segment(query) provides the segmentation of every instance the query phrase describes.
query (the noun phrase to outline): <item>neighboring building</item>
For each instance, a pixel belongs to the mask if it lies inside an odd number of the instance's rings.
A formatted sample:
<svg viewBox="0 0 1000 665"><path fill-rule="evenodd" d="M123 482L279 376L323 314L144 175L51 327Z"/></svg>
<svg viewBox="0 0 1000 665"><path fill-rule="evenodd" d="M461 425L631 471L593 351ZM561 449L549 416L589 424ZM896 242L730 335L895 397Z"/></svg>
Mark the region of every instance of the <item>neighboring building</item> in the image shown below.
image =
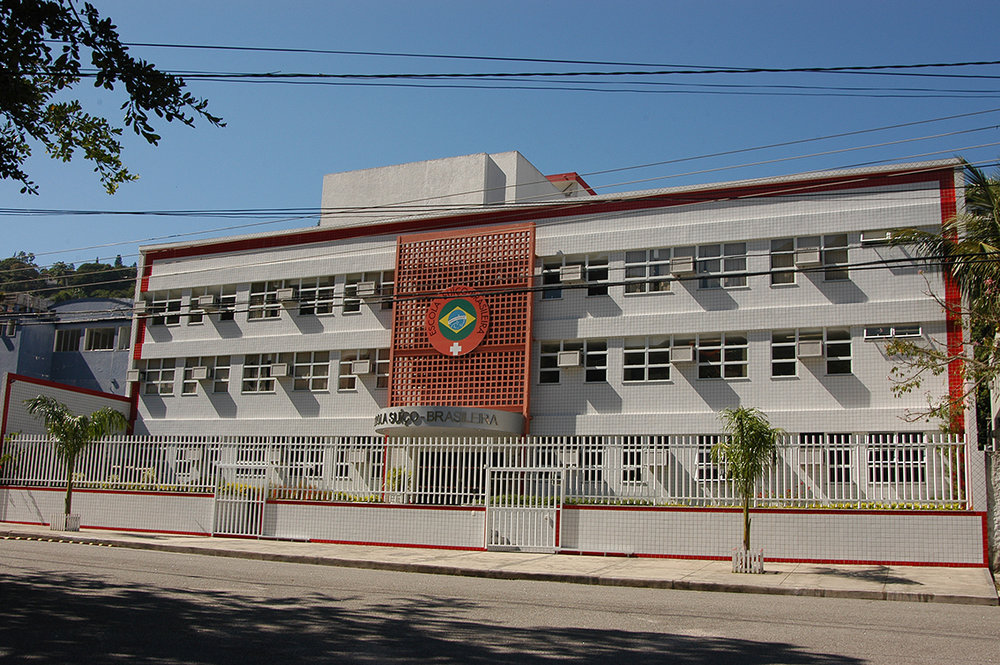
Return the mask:
<svg viewBox="0 0 1000 665"><path fill-rule="evenodd" d="M132 300L111 298L85 298L52 305L46 302L33 308L0 313L0 375L7 373L36 378L88 390L119 395L127 395L126 373L129 367L132 323Z"/></svg>
<svg viewBox="0 0 1000 665"><path fill-rule="evenodd" d="M517 153L465 157L326 176L323 223L317 228L143 248L134 365L140 379L139 430L157 434L279 434L468 433L568 435L657 434L718 434L718 410L740 404L758 406L781 428L819 439L853 434L912 434L936 430L937 424L909 424L901 417L926 403L923 395L892 396L884 342L897 336L961 343L961 330L949 329L941 308L925 291L953 298L938 269L885 242L889 228L938 226L955 211L961 164L952 160L598 196L575 174L544 177ZM459 297L451 287L470 288L460 318L481 304L488 310L488 329L470 325L445 337L483 336L475 351L433 347L426 331L428 306L434 299ZM468 407L457 429L432 407ZM944 376L929 391L959 390L957 375Z"/></svg>

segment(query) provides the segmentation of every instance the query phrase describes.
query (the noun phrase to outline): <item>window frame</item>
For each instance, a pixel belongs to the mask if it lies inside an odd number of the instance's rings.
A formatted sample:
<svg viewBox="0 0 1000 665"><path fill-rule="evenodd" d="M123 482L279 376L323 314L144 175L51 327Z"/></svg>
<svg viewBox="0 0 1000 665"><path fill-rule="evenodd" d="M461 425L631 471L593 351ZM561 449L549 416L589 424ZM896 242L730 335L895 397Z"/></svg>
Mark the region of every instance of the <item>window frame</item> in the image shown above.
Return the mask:
<svg viewBox="0 0 1000 665"><path fill-rule="evenodd" d="M699 380L737 380L749 378L749 339L746 332L723 332L721 333L707 333L698 335L696 348L697 354L698 376ZM729 375L729 367L742 367L742 373L734 375ZM712 367L720 367L718 376L706 375ZM742 359L732 359L733 352L742 351ZM743 343L728 343L729 338L742 339ZM713 341L718 338L719 344L708 345L705 341ZM718 360L712 360L712 354L718 350Z"/></svg>
<svg viewBox="0 0 1000 665"><path fill-rule="evenodd" d="M671 248L651 248L625 251L624 274L624 295L629 296L652 293L669 293L671 289L671 281L667 279L658 279L670 275L672 252Z"/></svg>
<svg viewBox="0 0 1000 665"><path fill-rule="evenodd" d="M270 375L270 367L278 361L279 355L273 354L246 354L243 358L242 371L241 394L276 394L277 379Z"/></svg>
<svg viewBox="0 0 1000 665"><path fill-rule="evenodd" d="M727 243L716 243L697 246L696 271L699 289L734 289L747 287L747 241ZM714 248L718 248L718 254L714 253Z"/></svg>
<svg viewBox="0 0 1000 665"><path fill-rule="evenodd" d="M282 306L277 299L277 290L287 288L284 280L266 280L268 281L252 282L250 286L247 314L247 321L260 321L280 318Z"/></svg>
<svg viewBox="0 0 1000 665"><path fill-rule="evenodd" d="M330 374L330 351L306 351L304 352L296 352L293 357L293 391L301 392L320 393L329 392Z"/></svg>
<svg viewBox="0 0 1000 665"><path fill-rule="evenodd" d="M175 394L176 364L176 358L159 358L145 360L142 393L144 395L172 396Z"/></svg>
<svg viewBox="0 0 1000 665"><path fill-rule="evenodd" d="M79 352L81 347L84 329L80 328L65 328L55 330L53 345L53 353L60 353Z"/></svg>
<svg viewBox="0 0 1000 665"><path fill-rule="evenodd" d="M115 351L116 343L117 327L94 327L92 328L86 328L84 332L83 351L89 352L96 351ZM95 337L99 341L104 340L106 345L102 346L94 347Z"/></svg>
<svg viewBox="0 0 1000 665"><path fill-rule="evenodd" d="M622 376L622 382L631 384L648 383L666 383L671 381L672 364L670 357L672 345L672 336L663 336L627 337L623 339ZM637 370L641 370L642 378L629 379L630 371L635 375ZM665 376L651 378L654 371L661 374L665 369ZM655 358L651 356L666 353L665 362L660 362L664 358ZM629 355L632 356L633 364L629 364ZM634 362L641 358L641 363ZM659 342L653 345L653 341Z"/></svg>

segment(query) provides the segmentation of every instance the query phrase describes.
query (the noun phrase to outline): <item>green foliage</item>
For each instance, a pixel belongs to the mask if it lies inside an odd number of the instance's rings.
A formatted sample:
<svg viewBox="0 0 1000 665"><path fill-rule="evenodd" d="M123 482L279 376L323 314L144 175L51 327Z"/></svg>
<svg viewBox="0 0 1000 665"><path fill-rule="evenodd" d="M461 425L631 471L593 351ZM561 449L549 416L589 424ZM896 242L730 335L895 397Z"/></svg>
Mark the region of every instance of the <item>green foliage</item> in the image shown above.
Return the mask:
<svg viewBox="0 0 1000 665"><path fill-rule="evenodd" d="M978 403L980 410L988 410L988 388L1000 375L1000 348L995 337L1000 330L1000 178L990 176L966 162L965 210L943 224L939 232L929 232L917 229L902 229L893 233L893 245L911 244L921 254L942 265L954 278L963 296L962 304L949 303L928 286L928 294L936 300L953 324L961 327L967 344L949 348L946 340L909 341L896 339L886 346L886 352L895 359L895 365L890 371L893 392L898 396L920 389L929 377L939 376L961 362L963 390L943 395L927 394L927 408L912 411L907 418L911 420L940 420L942 430L953 432L962 429L966 407Z"/></svg>
<svg viewBox="0 0 1000 665"><path fill-rule="evenodd" d="M216 126L224 126L222 119L207 112L207 103L184 91L184 79L161 72L148 63L132 57L120 40L116 26L87 2L79 10L74 0L3 0L0 4L0 116L0 178L20 181L23 193L38 193L24 168L34 143L40 144L52 158L69 162L79 150L92 165L109 195L123 183L137 179L121 162L120 129L106 119L86 112L78 99L61 99L88 74L83 67L83 54L89 54L90 65L96 72L94 86L114 91L124 87L123 123L154 146L161 139L151 123L150 113L168 122L176 121L191 126L199 116Z"/></svg>
<svg viewBox="0 0 1000 665"><path fill-rule="evenodd" d="M711 450L712 461L724 469L724 477L730 482L741 499L744 517L743 549L750 550L750 526L749 507L758 480L762 475L766 464L774 459L778 438L783 433L780 429L771 427L763 412L751 407L738 407L731 409L724 409L719 415L725 435Z"/></svg>
<svg viewBox="0 0 1000 665"><path fill-rule="evenodd" d="M65 514L70 515L74 480L74 470L77 457L84 448L94 441L127 428L128 420L122 413L108 407L100 409L88 415L74 415L67 406L51 397L39 395L24 402L29 414L43 421L47 432L52 439L58 456L65 461L67 473L67 492L65 502Z"/></svg>
<svg viewBox="0 0 1000 665"><path fill-rule="evenodd" d="M75 268L72 264L58 262L47 268L40 268L36 265L34 255L22 251L7 259L0 260L0 293L32 292L57 304L69 300L88 297L133 298L137 268L124 266L119 255L113 265L98 262L84 263Z"/></svg>

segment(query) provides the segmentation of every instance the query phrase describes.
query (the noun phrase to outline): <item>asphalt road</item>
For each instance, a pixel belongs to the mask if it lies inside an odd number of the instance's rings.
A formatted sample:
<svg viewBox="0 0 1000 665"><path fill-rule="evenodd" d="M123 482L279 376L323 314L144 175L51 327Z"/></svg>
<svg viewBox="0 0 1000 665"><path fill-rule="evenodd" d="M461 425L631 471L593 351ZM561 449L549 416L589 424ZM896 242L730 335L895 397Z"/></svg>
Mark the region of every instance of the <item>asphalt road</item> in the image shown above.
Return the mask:
<svg viewBox="0 0 1000 665"><path fill-rule="evenodd" d="M0 663L219 663L283 665L287 663L562 664L724 663L775 664L816 663L825 665L867 663L929 664L1000 663L1000 608L994 607L657 590L441 576L254 561L63 543L4 540L0 542Z"/></svg>

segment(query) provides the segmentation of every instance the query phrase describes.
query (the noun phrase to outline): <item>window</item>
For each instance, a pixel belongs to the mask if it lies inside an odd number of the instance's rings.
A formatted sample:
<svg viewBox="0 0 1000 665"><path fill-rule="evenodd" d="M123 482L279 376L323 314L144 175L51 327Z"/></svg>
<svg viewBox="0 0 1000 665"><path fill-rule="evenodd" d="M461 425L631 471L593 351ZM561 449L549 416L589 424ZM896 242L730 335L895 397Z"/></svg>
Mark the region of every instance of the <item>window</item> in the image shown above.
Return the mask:
<svg viewBox="0 0 1000 665"><path fill-rule="evenodd" d="M851 365L851 334L849 329L826 329L825 334L826 368L828 374L850 374L852 370Z"/></svg>
<svg viewBox="0 0 1000 665"><path fill-rule="evenodd" d="M126 350L130 348L131 340L131 325L120 326L117 333L118 335L118 341L117 350Z"/></svg>
<svg viewBox="0 0 1000 665"><path fill-rule="evenodd" d="M798 358L798 343L805 341L823 341L823 331L819 329L814 330L782 330L772 332L771 357L771 377L797 376Z"/></svg>
<svg viewBox="0 0 1000 665"><path fill-rule="evenodd" d="M231 285L193 288L191 292L190 305L188 316L188 325L195 325L203 323L206 315L217 311L220 321L234 319L236 299L236 285ZM214 296L215 304L208 307L202 307L198 300L203 296Z"/></svg>
<svg viewBox="0 0 1000 665"><path fill-rule="evenodd" d="M583 353L583 341L563 341L561 342L542 342L540 346L539 363L539 383L548 384L560 384L562 368L558 367L558 356L561 351L575 351Z"/></svg>
<svg viewBox="0 0 1000 665"><path fill-rule="evenodd" d="M346 350L340 352L338 387L339 391L356 391L359 377L354 372L354 361L366 360L370 362L369 369L377 373L379 369L379 355L384 351L386 355L383 361L383 369L387 370L388 356L388 350L377 350L365 349L361 350ZM388 383L386 378L386 388ZM375 383L378 384L378 378Z"/></svg>
<svg viewBox="0 0 1000 665"><path fill-rule="evenodd" d="M648 337L626 338L624 343L623 366L623 382L642 382L665 381L670 380L670 336L666 337Z"/></svg>
<svg viewBox="0 0 1000 665"><path fill-rule="evenodd" d="M771 240L770 263L770 277L772 285L787 284L795 284L795 239L791 238Z"/></svg>
<svg viewBox="0 0 1000 665"><path fill-rule="evenodd" d="M841 433L843 434L827 434L827 460L828 482L833 483L852 483L852 450L850 444L851 434Z"/></svg>
<svg viewBox="0 0 1000 665"><path fill-rule="evenodd" d="M244 357L242 389L242 393L273 393L275 389L275 379L271 377L271 365L275 363L277 358L275 354L249 354Z"/></svg>
<svg viewBox="0 0 1000 665"><path fill-rule="evenodd" d="M280 317L281 305L277 298L277 291L285 286L281 280L251 283L248 313L248 320L256 320Z"/></svg>
<svg viewBox="0 0 1000 665"><path fill-rule="evenodd" d="M148 319L150 326L171 325L179 325L182 295L180 290L154 291L148 309L149 313Z"/></svg>
<svg viewBox="0 0 1000 665"><path fill-rule="evenodd" d="M213 393L227 393L229 389L230 371L230 356L217 356L214 362L214 369L212 370L213 384Z"/></svg>
<svg viewBox="0 0 1000 665"><path fill-rule="evenodd" d="M558 299L562 297L562 288L557 288L561 283L561 268L571 266L581 265L582 276L587 285L587 296L608 295L609 264L607 255L588 255L574 258L566 257L553 257L543 260L542 275L543 299Z"/></svg>
<svg viewBox="0 0 1000 665"><path fill-rule="evenodd" d="M697 348L698 354L699 378L706 379L719 378L730 379L747 377L748 350L748 341L745 333L722 333L714 335L699 335Z"/></svg>
<svg viewBox="0 0 1000 665"><path fill-rule="evenodd" d="M604 444L597 445L587 445L583 446L578 449L578 455L580 470L580 480L588 486L584 491L587 492L594 492L598 491L603 483L604 465Z"/></svg>
<svg viewBox="0 0 1000 665"><path fill-rule="evenodd" d="M868 435L867 447L869 483L882 484L904 482L926 482L926 449L923 443L923 435L919 433L874 433Z"/></svg>
<svg viewBox="0 0 1000 665"><path fill-rule="evenodd" d="M864 330L864 340L871 340L886 339L904 337L919 337L921 334L921 326L918 324L908 324L904 325L891 325L867 327Z"/></svg>
<svg viewBox="0 0 1000 665"><path fill-rule="evenodd" d="M114 350L116 329L112 327L110 328L90 328L86 330L84 345L84 351Z"/></svg>
<svg viewBox="0 0 1000 665"><path fill-rule="evenodd" d="M336 451L336 463L334 469L334 478L340 480L346 480L350 478L351 466L349 460L349 451L344 448L338 448Z"/></svg>
<svg viewBox="0 0 1000 665"><path fill-rule="evenodd" d="M303 315L324 315L333 313L335 298L334 277L327 276L303 279L298 283L298 297L299 305L298 314Z"/></svg>
<svg viewBox="0 0 1000 665"><path fill-rule="evenodd" d="M390 358L390 349L377 349L375 368L376 380L376 388L381 389L387 389L389 384Z"/></svg>
<svg viewBox="0 0 1000 665"><path fill-rule="evenodd" d="M625 294L671 291L671 284L667 277L670 273L670 249L661 249L635 250L625 252Z"/></svg>
<svg viewBox="0 0 1000 665"><path fill-rule="evenodd" d="M324 459L324 452L323 448L303 447L284 448L284 465L292 477L304 479L319 479L323 477Z"/></svg>
<svg viewBox="0 0 1000 665"><path fill-rule="evenodd" d="M146 361L144 381L144 393L148 395L173 395L174 391L175 365L175 359L152 359Z"/></svg>
<svg viewBox="0 0 1000 665"><path fill-rule="evenodd" d="M587 340L584 345L585 382L605 382L607 379L607 344L606 340Z"/></svg>
<svg viewBox="0 0 1000 665"><path fill-rule="evenodd" d="M830 281L849 280L848 261L848 234L836 234L823 237L823 264L825 268L825 280Z"/></svg>
<svg viewBox="0 0 1000 665"><path fill-rule="evenodd" d="M747 269L746 243L728 243L699 246L697 256L697 273L701 276L699 280L699 288L720 288L745 287L747 283L746 273Z"/></svg>
<svg viewBox="0 0 1000 665"><path fill-rule="evenodd" d="M622 457L621 470L623 483L631 484L640 483L642 480L642 447L636 437L627 437L622 448Z"/></svg>
<svg viewBox="0 0 1000 665"><path fill-rule="evenodd" d="M82 333L82 329L67 329L63 330L56 330L55 335L55 339L54 352L74 352L79 350Z"/></svg>
<svg viewBox="0 0 1000 665"><path fill-rule="evenodd" d="M301 352L295 354L294 365L294 377L293 390L300 391L323 392L327 391L329 387L329 351Z"/></svg>
<svg viewBox="0 0 1000 665"><path fill-rule="evenodd" d="M696 454L696 479L700 481L708 481L721 480L726 478L720 465L716 465L712 459L712 449L720 440L720 435L698 435L698 448Z"/></svg>
<svg viewBox="0 0 1000 665"><path fill-rule="evenodd" d="M207 368L207 380L211 381L212 393L219 393L228 392L228 388L230 368L230 361L229 356L223 356L215 357L210 356L206 357L192 357L186 359L182 377L182 387L181 394L185 396L197 395L197 387L201 380L195 376L195 367Z"/></svg>

